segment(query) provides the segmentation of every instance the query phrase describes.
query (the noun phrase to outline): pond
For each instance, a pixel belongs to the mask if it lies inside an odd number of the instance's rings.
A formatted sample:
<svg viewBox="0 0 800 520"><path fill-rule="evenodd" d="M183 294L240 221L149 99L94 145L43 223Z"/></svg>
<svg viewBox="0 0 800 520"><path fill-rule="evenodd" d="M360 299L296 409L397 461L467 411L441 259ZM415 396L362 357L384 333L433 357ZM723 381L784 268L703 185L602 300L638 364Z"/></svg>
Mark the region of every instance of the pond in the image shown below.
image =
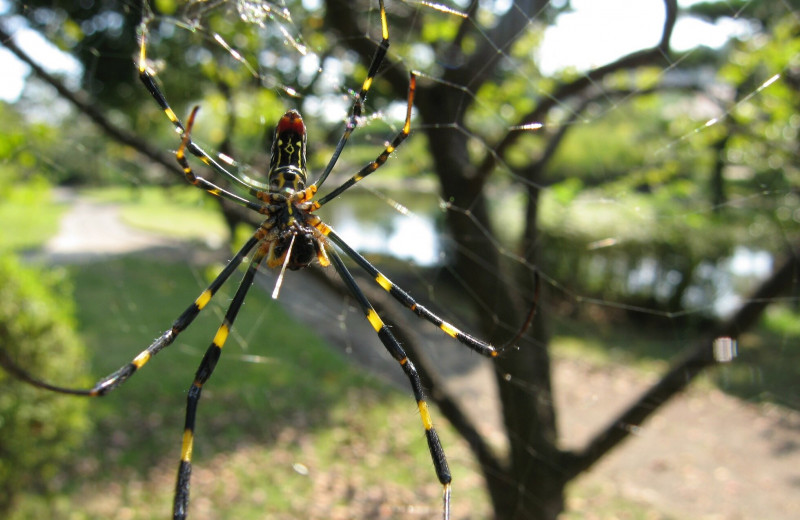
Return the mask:
<svg viewBox="0 0 800 520"><path fill-rule="evenodd" d="M355 187L319 211L321 215L350 246L364 254L379 254L409 261L421 266L430 266L441 264L444 259L441 228L443 213L438 195L432 190L378 190Z"/></svg>
<svg viewBox="0 0 800 520"><path fill-rule="evenodd" d="M359 185L325 207L322 215L349 244L361 253L384 255L411 262L419 266L428 267L444 264L448 247L443 229L444 210L434 185L420 189L371 188ZM742 304L741 294L747 294L753 284L769 275L773 267L773 256L767 251L738 246L730 257L702 262L695 271L693 282L684 295L683 309L708 309L707 313L723 318ZM653 280L664 272L659 265L659 259L645 256L628 274L624 286L630 295L655 287L671 292L679 281L680 274L669 272L664 280ZM661 298L666 299L670 295L662 293Z"/></svg>

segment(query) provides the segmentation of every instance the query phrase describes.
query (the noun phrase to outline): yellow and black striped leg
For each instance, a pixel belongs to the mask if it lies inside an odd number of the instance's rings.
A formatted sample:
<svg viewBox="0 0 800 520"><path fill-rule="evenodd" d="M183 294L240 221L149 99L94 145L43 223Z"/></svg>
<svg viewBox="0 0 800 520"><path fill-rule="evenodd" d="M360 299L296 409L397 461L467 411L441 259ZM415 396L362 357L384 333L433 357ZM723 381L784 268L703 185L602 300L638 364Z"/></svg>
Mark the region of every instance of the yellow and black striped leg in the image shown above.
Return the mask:
<svg viewBox="0 0 800 520"><path fill-rule="evenodd" d="M379 168L386 162L388 158L400 145L408 136L410 131L410 124L414 95L416 87L416 77L413 71L410 75L406 118L402 130L397 134L393 140L375 160L371 162L350 178L341 185L314 203L311 208L312 212L338 196L343 192L375 171Z"/></svg>
<svg viewBox="0 0 800 520"><path fill-rule="evenodd" d="M504 350L463 332L451 324L445 321L422 305L416 302L414 298L390 280L361 255L351 247L337 234L329 227L325 226L323 233L337 246L371 276L376 283L407 308L413 312L419 317L434 324L451 337L484 356L495 357Z"/></svg>
<svg viewBox="0 0 800 520"><path fill-rule="evenodd" d="M389 40L388 25L383 0L379 0L382 34L382 39L374 54L369 66L367 76L364 81L360 91L356 98L349 118L344 133L340 139L334 152L326 167L320 176L314 184L318 187L322 186L335 165L350 136L357 126L359 118L363 110L363 106L376 74L386 55L389 45Z"/></svg>
<svg viewBox="0 0 800 520"><path fill-rule="evenodd" d="M183 170L184 175L187 181L191 184L206 191L215 196L228 199L257 212L264 213L266 210L262 204L248 200L235 194L221 188L209 181L196 175L193 171L186 157L184 152L187 148L191 151L193 146L202 153L199 155L193 151L192 153L200 158L208 165L212 166L213 161L200 149L191 140L191 132L199 106L195 106L189 116L186 127L181 140L181 144L175 155L178 162ZM246 189L253 195L259 195L258 191L246 185Z"/></svg>
<svg viewBox="0 0 800 520"><path fill-rule="evenodd" d="M184 433L173 507L173 519L178 520L186 519L189 497L189 490L191 471L191 460L193 445L196 413L203 386L211 376L218 361L225 343L238 313L251 286L258 267L266 255L267 248L263 245L256 252L243 278L220 326L211 344L208 348L200 364L188 393Z"/></svg>
<svg viewBox="0 0 800 520"><path fill-rule="evenodd" d="M259 183L255 186L249 184L229 171L189 138L192 122L197 108L196 106L185 128L169 104L163 92L157 84L153 75L148 69L146 55L146 39L142 34L140 45L139 68L139 78L151 95L156 101L182 138L181 156L184 148L207 165L253 195L257 195L259 190L268 189L268 186ZM196 177L191 171L187 171L187 165L181 162L187 180L192 184L205 190L214 195L231 199L240 204L247 205L242 203L247 201L218 187L209 181L200 177Z"/></svg>
<svg viewBox="0 0 800 520"><path fill-rule="evenodd" d="M170 328L164 332L130 362L111 374L101 379L90 389L78 389L59 386L42 381L30 375L16 364L8 355L5 350L0 347L0 365L16 377L34 386L58 393L83 396L95 397L104 395L116 389L126 381L139 369L163 349L171 344L180 333L186 329L219 289L236 269L253 247L259 242L262 233L260 229L247 241L215 279L175 321Z"/></svg>
<svg viewBox="0 0 800 520"><path fill-rule="evenodd" d="M443 487L443 519L449 519L451 475L444 451L431 419L420 378L413 364L398 341L383 322L358 286L355 280L349 272L336 251L331 249L329 255L331 261L352 295L356 298L367 319L390 354L399 363L410 382L422 420L429 449L438 479Z"/></svg>

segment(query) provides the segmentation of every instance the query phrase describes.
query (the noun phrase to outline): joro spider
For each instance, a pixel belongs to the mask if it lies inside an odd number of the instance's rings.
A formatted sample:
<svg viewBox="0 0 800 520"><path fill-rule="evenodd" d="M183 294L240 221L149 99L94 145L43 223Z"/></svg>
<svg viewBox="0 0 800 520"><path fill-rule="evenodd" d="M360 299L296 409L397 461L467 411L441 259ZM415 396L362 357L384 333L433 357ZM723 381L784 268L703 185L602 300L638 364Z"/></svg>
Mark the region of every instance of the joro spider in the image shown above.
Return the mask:
<svg viewBox="0 0 800 520"><path fill-rule="evenodd" d="M434 324L449 336L484 356L495 357L504 350L463 332L415 301L412 296L396 285L349 245L314 212L378 169L408 136L416 82L414 72L410 74L405 122L402 129L377 157L342 184L317 201L313 198L328 177L359 121L366 97L389 46L388 26L383 0L379 0L382 39L369 65L367 76L355 98L345 129L327 165L315 182L307 186L306 143L306 128L299 111L288 110L277 123L271 149L267 184L233 174L190 139L199 106L195 106L184 125L175 114L147 66L145 36L141 37L138 70L141 81L181 135L180 145L175 155L189 183L215 196L234 201L264 216L263 222L213 281L176 320L173 324L130 362L99 381L89 390L57 386L34 378L11 361L0 348L0 364L15 376L35 386L59 393L92 397L102 396L118 388L188 327L248 255L252 252L252 257L222 322L201 362L188 392L185 421L172 517L181 520L187 516L196 412L202 389L214 371L229 333L260 265L281 269L281 278L286 269L298 270L308 266L316 259L322 266L332 265L359 306L385 348L400 365L410 382L418 407L436 474L443 488L443 518L450 518L451 475L444 451L432 421L419 375L400 344L378 315L341 259L337 248L351 259L396 300L419 317ZM195 174L186 157L187 151L250 196L245 197L232 193Z"/></svg>

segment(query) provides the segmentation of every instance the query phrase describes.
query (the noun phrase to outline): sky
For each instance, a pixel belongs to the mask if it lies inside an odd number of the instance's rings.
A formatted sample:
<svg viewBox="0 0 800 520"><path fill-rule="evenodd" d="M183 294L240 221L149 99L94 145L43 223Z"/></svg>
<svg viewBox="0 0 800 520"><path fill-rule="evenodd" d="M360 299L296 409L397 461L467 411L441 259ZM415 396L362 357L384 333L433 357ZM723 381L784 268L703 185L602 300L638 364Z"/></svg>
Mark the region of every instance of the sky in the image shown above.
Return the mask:
<svg viewBox="0 0 800 520"><path fill-rule="evenodd" d="M537 55L542 71L547 75L565 67L587 70L609 62L632 51L653 46L657 41L664 23L664 0L572 0L574 12L559 16L556 24L546 30L542 46ZM703 44L712 47L719 47L732 35L746 33L746 28L743 23L730 20L714 25L683 17L676 25L672 41L674 50L684 50ZM36 32L22 27L5 27L14 36L15 42L48 71L78 77L81 69L77 60L61 52L50 44ZM0 82L0 101L14 102L22 92L29 69L6 49L0 46L0 68L3 72L3 78ZM0 15L8 9L9 0L0 0ZM680 0L679 5L685 7L700 0ZM576 41L576 35L592 45L583 45Z"/></svg>
<svg viewBox="0 0 800 520"><path fill-rule="evenodd" d="M661 35L665 18L664 0L572 0L573 12L559 16L556 24L546 29L542 45L537 57L542 72L546 75L565 67L573 67L579 70L587 70L613 61L617 58L634 51L656 45ZM745 34L747 29L744 23L727 19L717 24L709 24L695 18L679 17L673 32L671 43L674 51L684 51L700 45L719 48L732 36ZM679 0L679 7L684 8L702 0ZM580 35L580 39L591 44L583 45L575 43L576 35Z"/></svg>

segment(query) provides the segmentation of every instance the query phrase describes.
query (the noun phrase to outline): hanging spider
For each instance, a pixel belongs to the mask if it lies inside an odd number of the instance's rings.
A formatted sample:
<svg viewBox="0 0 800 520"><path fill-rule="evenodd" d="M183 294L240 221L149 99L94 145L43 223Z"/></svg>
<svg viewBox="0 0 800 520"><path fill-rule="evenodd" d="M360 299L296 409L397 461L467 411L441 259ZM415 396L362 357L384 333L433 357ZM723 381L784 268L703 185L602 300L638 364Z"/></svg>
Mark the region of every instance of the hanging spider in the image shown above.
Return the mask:
<svg viewBox="0 0 800 520"><path fill-rule="evenodd" d="M181 135L180 145L175 154L187 181L215 196L230 200L262 215L264 220L228 264L172 325L129 363L99 381L89 390L62 387L38 380L14 364L4 351L0 350L0 364L17 377L31 384L54 392L91 397L102 396L118 388L188 327L249 254L253 253L249 265L218 329L200 364L188 393L181 453L173 509L174 519L183 519L187 516L196 412L203 387L214 371L232 326L261 264L280 269L279 284L286 270L299 270L316 261L323 266L333 265L386 349L399 364L409 380L416 400L437 478L443 487L443 518L450 518L451 475L442 445L434 428L419 375L400 344L378 315L343 262L337 249L349 257L395 299L419 317L434 324L451 337L484 356L495 357L503 350L463 332L415 301L413 297L396 285L350 246L315 214L317 210L378 169L408 136L416 81L415 74L410 75L405 122L402 129L377 157L342 184L319 199L314 198L334 167L350 136L357 126L373 80L386 55L389 44L388 26L383 0L379 0L381 40L369 65L367 76L355 98L345 129L327 165L315 181L309 185L306 158L306 128L299 111L289 110L279 120L275 129L266 184L230 172L190 138L198 108L194 107L185 125L175 114L147 66L145 33L141 37L138 73L141 81ZM234 194L195 174L187 159L186 152L196 157L215 172L227 178L248 196ZM533 313L533 308L523 329L527 327Z"/></svg>

